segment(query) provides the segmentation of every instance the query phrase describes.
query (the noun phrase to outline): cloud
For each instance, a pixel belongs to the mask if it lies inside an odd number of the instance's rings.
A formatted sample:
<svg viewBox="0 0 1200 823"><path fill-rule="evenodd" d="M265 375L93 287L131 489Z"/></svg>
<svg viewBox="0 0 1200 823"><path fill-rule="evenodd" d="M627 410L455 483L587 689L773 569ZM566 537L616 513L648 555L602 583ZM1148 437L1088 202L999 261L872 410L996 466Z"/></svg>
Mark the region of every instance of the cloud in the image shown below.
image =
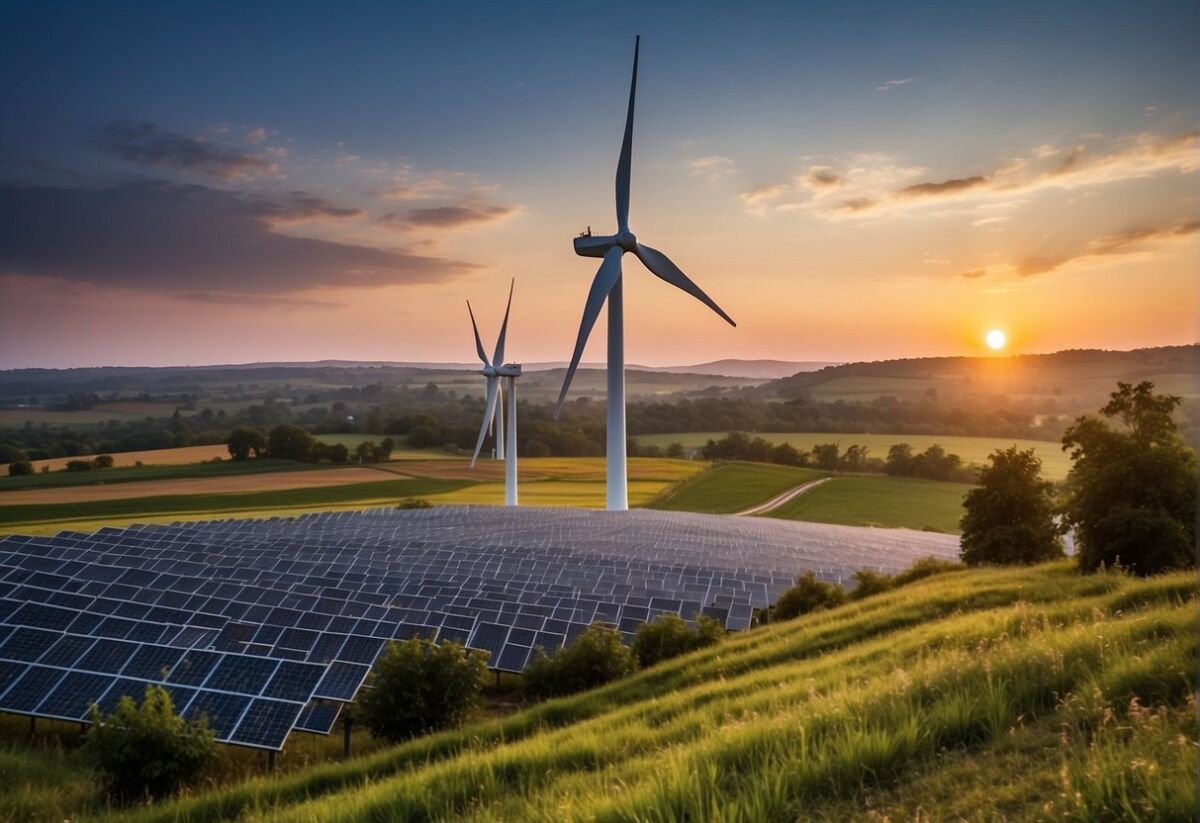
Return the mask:
<svg viewBox="0 0 1200 823"><path fill-rule="evenodd" d="M739 197L748 211L759 214L763 213L770 202L782 196L787 190L786 186L779 184L762 184L740 194Z"/></svg>
<svg viewBox="0 0 1200 823"><path fill-rule="evenodd" d="M381 218L382 222L395 226L413 226L438 229L454 229L503 221L517 213L518 208L513 206L456 205L412 209L402 214L390 213Z"/></svg>
<svg viewBox="0 0 1200 823"><path fill-rule="evenodd" d="M985 269L981 268L961 272L962 277L970 279L975 279L982 278L987 273Z"/></svg>
<svg viewBox="0 0 1200 823"><path fill-rule="evenodd" d="M254 143L259 143L265 141L267 137L267 133L264 127L260 126L247 132L245 139L249 142Z"/></svg>
<svg viewBox="0 0 1200 823"><path fill-rule="evenodd" d="M1200 221L1195 219L1159 226L1138 228L1094 238L1074 253L1055 255L1042 254L1025 256L1001 268L1023 278L1071 269L1101 266L1122 260L1149 259L1171 251L1180 244L1189 242L1200 234Z"/></svg>
<svg viewBox="0 0 1200 823"><path fill-rule="evenodd" d="M819 190L831 188L842 185L844 181L841 175L836 172L831 166L811 166L807 173L797 178L797 182L801 185L812 190Z"/></svg>
<svg viewBox="0 0 1200 823"><path fill-rule="evenodd" d="M236 179L258 173L273 174L279 171L274 163L236 148L214 144L203 139L190 137L165 130L153 123L121 121L110 124L96 143L105 152L120 159L148 166L169 169L186 174L200 174L224 180Z"/></svg>
<svg viewBox="0 0 1200 823"><path fill-rule="evenodd" d="M930 182L911 185L903 188L896 192L896 196L903 197L923 197L957 193L987 184L987 179L979 175L970 177L953 179L937 182Z"/></svg>
<svg viewBox="0 0 1200 823"><path fill-rule="evenodd" d="M344 220L357 210L338 208L321 199L298 191L275 198L159 181L145 181L93 188L25 187L0 183L0 272L175 294L284 294L318 288L363 287L444 281L479 268L467 262L376 247L280 234L271 226L317 216Z"/></svg>
<svg viewBox="0 0 1200 823"><path fill-rule="evenodd" d="M736 169L733 159L719 155L710 155L691 159L686 162L690 175L704 178L710 182L731 173Z"/></svg>
<svg viewBox="0 0 1200 823"><path fill-rule="evenodd" d="M252 304L257 308L299 308L322 309L338 308L345 307L344 303L314 299L288 297L280 295L272 295L269 301ZM250 305L247 295L209 292L186 292L168 295L176 299L213 305L244 306Z"/></svg>
<svg viewBox="0 0 1200 823"><path fill-rule="evenodd" d="M915 77L911 77L907 78L888 80L875 87L875 90L881 92L887 92L893 88L911 84L918 78Z"/></svg>

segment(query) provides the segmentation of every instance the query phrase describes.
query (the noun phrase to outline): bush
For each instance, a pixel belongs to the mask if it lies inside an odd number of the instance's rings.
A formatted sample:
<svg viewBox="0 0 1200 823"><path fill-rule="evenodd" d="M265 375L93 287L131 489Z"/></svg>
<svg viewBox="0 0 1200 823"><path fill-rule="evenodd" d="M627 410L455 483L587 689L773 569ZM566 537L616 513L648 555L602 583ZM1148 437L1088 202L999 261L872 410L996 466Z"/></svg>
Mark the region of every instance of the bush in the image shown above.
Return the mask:
<svg viewBox="0 0 1200 823"><path fill-rule="evenodd" d="M73 472L90 471L96 468L94 462L88 459L74 459L66 462L65 466L65 470L69 472Z"/></svg>
<svg viewBox="0 0 1200 823"><path fill-rule="evenodd" d="M944 573L963 570L965 566L959 562L942 560L935 557L925 557L916 561L906 570L898 573L892 577L892 587L898 587L910 584L929 577Z"/></svg>
<svg viewBox="0 0 1200 823"><path fill-rule="evenodd" d="M371 689L366 690L359 702L361 717L376 737L395 742L461 723L478 705L487 670L487 653L467 649L455 642L439 644L418 638L400 642L392 642L374 667Z"/></svg>
<svg viewBox="0 0 1200 823"><path fill-rule="evenodd" d="M725 631L719 622L709 616L701 616L694 629L678 614L662 614L652 622L642 624L636 633L632 649L640 667L646 668L661 662L719 642L724 637Z"/></svg>
<svg viewBox="0 0 1200 823"><path fill-rule="evenodd" d="M1053 484L1040 478L1041 462L1032 450L1021 450L1013 446L989 454L989 464L979 471L979 486L968 492L963 502L965 513L962 518L961 558L969 566L988 564L1008 565L1037 563L1063 556L1059 536L1061 529L1055 520Z"/></svg>
<svg viewBox="0 0 1200 823"><path fill-rule="evenodd" d="M866 569L862 569L854 574L852 578L856 584L849 594L849 599L856 600L885 592L891 589L894 585L894 581L891 575L871 571Z"/></svg>
<svg viewBox="0 0 1200 823"><path fill-rule="evenodd" d="M114 465L114 458L108 454L102 454L95 457L93 462L96 469L103 469L112 468Z"/></svg>
<svg viewBox="0 0 1200 823"><path fill-rule="evenodd" d="M432 504L427 500L419 498L405 498L398 503L396 507L398 509L404 510L427 509L432 507Z"/></svg>
<svg viewBox="0 0 1200 823"><path fill-rule="evenodd" d="M22 476L34 474L34 468L31 462L27 460L18 460L8 464L8 476Z"/></svg>
<svg viewBox="0 0 1200 823"><path fill-rule="evenodd" d="M633 652L623 643L621 635L615 628L596 622L569 645L549 656L539 650L535 652L535 658L526 668L524 674L524 686L527 693L536 698L546 698L575 693L596 687L632 674L636 667Z"/></svg>
<svg viewBox="0 0 1200 823"><path fill-rule="evenodd" d="M1086 572L1094 572L1100 568L1119 566L1139 575L1146 575L1172 569L1186 568L1195 564L1194 549L1186 530L1178 521L1161 509L1120 507L1092 527L1092 540L1083 545L1079 554L1080 568Z"/></svg>
<svg viewBox="0 0 1200 823"><path fill-rule="evenodd" d="M847 598L845 590L839 585L818 580L813 572L809 571L797 579L795 585L784 593L774 607L771 614L771 620L789 620L801 615L826 608L830 608L843 604Z"/></svg>
<svg viewBox="0 0 1200 823"><path fill-rule="evenodd" d="M135 800L148 796L158 798L172 793L193 780L217 756L217 745L204 717L190 723L175 713L169 693L159 686L148 685L140 706L130 697L123 697L111 714L103 717L93 705L85 750L103 777L111 794L122 801Z"/></svg>
<svg viewBox="0 0 1200 823"><path fill-rule="evenodd" d="M314 437L308 432L300 427L288 424L283 424L271 430L267 438L267 452L270 457L278 459L289 459L299 461L309 461L314 459L317 443Z"/></svg>
<svg viewBox="0 0 1200 823"><path fill-rule="evenodd" d="M227 447L233 460L248 460L252 452L255 458L259 457L266 451L268 443L266 435L259 429L243 427L235 429L231 432L227 441Z"/></svg>

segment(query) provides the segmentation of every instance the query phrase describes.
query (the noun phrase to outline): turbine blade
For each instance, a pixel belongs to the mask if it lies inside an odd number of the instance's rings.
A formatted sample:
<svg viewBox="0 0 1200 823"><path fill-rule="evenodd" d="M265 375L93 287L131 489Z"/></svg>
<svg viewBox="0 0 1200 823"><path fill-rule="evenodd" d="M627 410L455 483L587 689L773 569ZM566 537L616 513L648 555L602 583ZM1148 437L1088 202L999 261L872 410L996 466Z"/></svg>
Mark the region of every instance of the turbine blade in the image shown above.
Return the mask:
<svg viewBox="0 0 1200 823"><path fill-rule="evenodd" d="M499 366L504 365L504 354L507 326L511 307L511 303L515 281L515 277L510 284L510 292L503 323L498 339L492 362Z"/></svg>
<svg viewBox="0 0 1200 823"><path fill-rule="evenodd" d="M490 422L494 416L497 397L498 377L487 377L487 402L481 427L470 466L474 467L489 427Z"/></svg>
<svg viewBox="0 0 1200 823"><path fill-rule="evenodd" d="M663 280L675 286L696 298L710 308L730 324L736 327L736 323L701 289L678 268L666 255L648 246L639 243L634 251L637 256L650 271Z"/></svg>
<svg viewBox="0 0 1200 823"><path fill-rule="evenodd" d="M635 38L635 52L625 131L616 174L616 208L619 231L628 231L628 221L630 198L631 157L638 59L640 44L640 34Z"/></svg>
<svg viewBox="0 0 1200 823"><path fill-rule="evenodd" d="M468 299L467 305L473 328L477 353L484 365L490 365L483 347L476 322Z"/></svg>
<svg viewBox="0 0 1200 823"><path fill-rule="evenodd" d="M596 274L587 299L573 355L562 386L554 416L556 420L561 412L569 389L590 333L606 299L621 275L621 257L624 251L618 246L613 246L606 254Z"/></svg>

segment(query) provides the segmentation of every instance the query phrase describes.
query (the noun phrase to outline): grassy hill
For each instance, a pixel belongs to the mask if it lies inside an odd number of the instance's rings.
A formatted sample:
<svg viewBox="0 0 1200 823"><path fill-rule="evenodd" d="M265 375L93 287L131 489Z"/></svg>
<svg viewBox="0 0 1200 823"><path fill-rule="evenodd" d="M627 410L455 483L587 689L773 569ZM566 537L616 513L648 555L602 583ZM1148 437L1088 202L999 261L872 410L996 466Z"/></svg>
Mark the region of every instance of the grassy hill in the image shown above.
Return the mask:
<svg viewBox="0 0 1200 823"><path fill-rule="evenodd" d="M1196 797L1192 676L1197 664L1194 574L1185 573L1143 581L1116 574L1080 577L1067 561L1030 569L954 572L818 614L753 630L595 691L554 701L339 763L295 764L293 758L315 754L306 742L282 756L296 771L207 787L182 800L103 815L113 821L209 821L235 819L303 821L456 820L612 821L903 820L1190 820ZM66 736L41 748L21 748L15 737L3 744L0 819L59 820L103 812Z"/></svg>
<svg viewBox="0 0 1200 823"><path fill-rule="evenodd" d="M766 501L800 484L825 476L829 473L815 470L757 463L731 462L717 465L669 490L666 494L651 503L649 508L706 513L728 513L740 511Z"/></svg>
<svg viewBox="0 0 1200 823"><path fill-rule="evenodd" d="M949 533L958 533L960 520L963 514L962 499L971 486L967 484L875 475L871 476L838 476L789 501L766 516L797 520L860 526L876 526L892 528L927 529Z"/></svg>

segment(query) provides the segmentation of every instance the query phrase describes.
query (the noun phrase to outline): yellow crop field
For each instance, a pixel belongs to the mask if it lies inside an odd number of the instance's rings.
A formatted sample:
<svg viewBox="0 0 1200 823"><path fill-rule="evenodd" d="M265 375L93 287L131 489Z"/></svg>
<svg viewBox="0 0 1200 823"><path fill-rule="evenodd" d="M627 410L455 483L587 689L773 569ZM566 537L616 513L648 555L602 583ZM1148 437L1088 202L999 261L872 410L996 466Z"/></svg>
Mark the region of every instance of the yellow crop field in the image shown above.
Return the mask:
<svg viewBox="0 0 1200 823"><path fill-rule="evenodd" d="M229 459L230 455L225 444L214 444L164 449L112 453L115 466L133 466L140 462L146 465L182 465L207 461L215 458ZM82 458L65 457L33 461L34 471L41 471L43 466L48 466L50 471L56 471L64 468L69 460Z"/></svg>

